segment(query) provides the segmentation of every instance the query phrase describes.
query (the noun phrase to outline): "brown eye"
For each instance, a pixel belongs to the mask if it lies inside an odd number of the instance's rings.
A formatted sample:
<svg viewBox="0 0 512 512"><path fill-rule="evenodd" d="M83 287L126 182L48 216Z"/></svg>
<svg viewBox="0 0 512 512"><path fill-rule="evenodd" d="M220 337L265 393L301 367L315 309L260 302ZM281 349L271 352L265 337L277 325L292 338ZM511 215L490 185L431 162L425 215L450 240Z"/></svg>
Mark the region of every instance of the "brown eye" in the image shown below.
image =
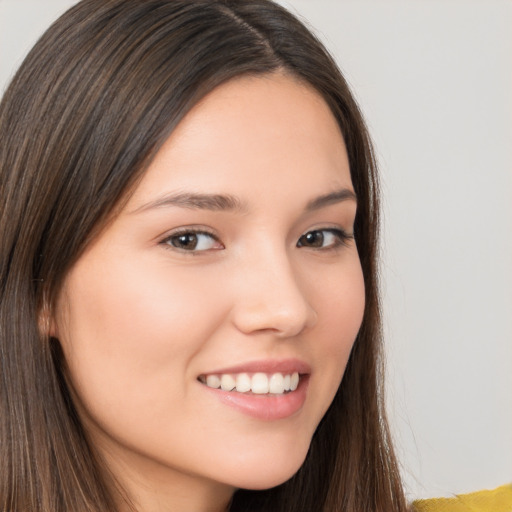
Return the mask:
<svg viewBox="0 0 512 512"><path fill-rule="evenodd" d="M298 242L298 246L307 247L311 247L318 248L323 246L324 242L324 236L323 231L317 230L319 231L312 231L305 234L301 236Z"/></svg>
<svg viewBox="0 0 512 512"><path fill-rule="evenodd" d="M188 250L192 250L196 249L198 241L198 236L194 233L187 233L189 234L184 234L176 236L171 239L171 244L175 247L182 249Z"/></svg>
<svg viewBox="0 0 512 512"><path fill-rule="evenodd" d="M329 249L338 247L342 245L346 245L349 240L353 239L353 235L349 235L342 230L338 229L323 229L319 230L314 230L306 233L300 237L297 243L297 247L305 247L319 249Z"/></svg>
<svg viewBox="0 0 512 512"><path fill-rule="evenodd" d="M171 236L164 240L163 243L167 245L183 251L194 252L206 251L213 249L220 249L224 248L220 242L212 235L206 232L185 231Z"/></svg>

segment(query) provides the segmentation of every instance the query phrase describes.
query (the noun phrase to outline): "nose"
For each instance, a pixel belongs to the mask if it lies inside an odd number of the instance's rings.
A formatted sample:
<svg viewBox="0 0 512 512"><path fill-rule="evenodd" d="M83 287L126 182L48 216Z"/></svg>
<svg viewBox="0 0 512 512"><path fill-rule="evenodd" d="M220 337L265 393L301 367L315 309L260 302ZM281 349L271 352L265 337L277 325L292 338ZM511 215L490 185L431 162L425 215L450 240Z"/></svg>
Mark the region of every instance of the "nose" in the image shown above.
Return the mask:
<svg viewBox="0 0 512 512"><path fill-rule="evenodd" d="M265 257L260 254L252 258L244 266L239 275L235 288L233 314L233 321L238 330L246 334L251 334L261 332L270 332L275 336L286 338L296 336L306 329L313 327L317 321L317 313L308 299L299 275L292 267L288 258L284 255Z"/></svg>

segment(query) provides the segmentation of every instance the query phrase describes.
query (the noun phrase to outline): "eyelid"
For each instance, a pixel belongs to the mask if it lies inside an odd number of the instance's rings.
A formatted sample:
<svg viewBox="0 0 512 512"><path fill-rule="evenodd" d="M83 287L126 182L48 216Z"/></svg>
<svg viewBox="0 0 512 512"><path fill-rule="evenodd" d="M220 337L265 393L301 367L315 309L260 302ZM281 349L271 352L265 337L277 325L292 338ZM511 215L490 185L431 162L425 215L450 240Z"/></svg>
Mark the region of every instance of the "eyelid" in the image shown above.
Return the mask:
<svg viewBox="0 0 512 512"><path fill-rule="evenodd" d="M329 226L327 227L321 227L310 229L303 233L299 238L296 245L298 247L302 247L318 251L323 251L334 250L338 249L343 246L348 246L350 241L355 239L353 232L349 233L344 228L338 227ZM300 244L301 239L310 233L314 233L317 232L327 232L334 235L337 239L337 242L328 246L324 247L317 247Z"/></svg>
<svg viewBox="0 0 512 512"><path fill-rule="evenodd" d="M191 255L197 255L201 253L206 253L225 249L225 246L217 235L209 229L202 226L184 226L175 229L164 236L158 243L167 249ZM350 241L354 239L354 234L347 231L339 226L320 226L309 230L302 233L296 243L296 247L310 249L317 251L323 251L336 250L343 246L348 246ZM196 235L206 235L223 247L198 249L194 248L188 249L179 247L173 244L171 240L180 236L189 234ZM336 238L335 242L323 247L324 246L317 247L301 243L301 239L307 235L316 232L326 232L332 235Z"/></svg>
<svg viewBox="0 0 512 512"><path fill-rule="evenodd" d="M193 249L189 250L177 247L171 244L170 240L177 237L188 234L199 235L205 235L211 238L221 245L223 250L225 247L217 235L208 229L203 227L180 227L166 234L158 243L168 250L172 250L186 254L195 255L208 252L214 250L222 250L219 248L213 249L198 249L200 250Z"/></svg>

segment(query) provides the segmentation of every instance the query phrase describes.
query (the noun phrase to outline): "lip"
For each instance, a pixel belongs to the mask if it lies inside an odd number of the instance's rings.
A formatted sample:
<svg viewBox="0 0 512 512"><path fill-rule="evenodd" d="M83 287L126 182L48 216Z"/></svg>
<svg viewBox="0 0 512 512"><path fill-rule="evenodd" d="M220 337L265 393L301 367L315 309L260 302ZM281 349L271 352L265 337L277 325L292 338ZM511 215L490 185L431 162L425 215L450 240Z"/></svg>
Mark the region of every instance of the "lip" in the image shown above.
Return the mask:
<svg viewBox="0 0 512 512"><path fill-rule="evenodd" d="M234 366L222 368L206 372L200 375L206 375L234 374L243 373L265 373L269 374L276 373L290 374L297 371L300 375L311 374L311 367L303 361L293 358L289 359L279 360L270 360L252 361Z"/></svg>
<svg viewBox="0 0 512 512"><path fill-rule="evenodd" d="M224 391L220 389L215 389L202 384L203 390L224 404L250 417L265 421L283 420L296 414L301 410L306 400L311 370L310 366L306 363L297 359L255 361L211 371L202 375L249 373L289 373L298 372L301 376L297 390L280 395L262 395L241 393L234 391Z"/></svg>

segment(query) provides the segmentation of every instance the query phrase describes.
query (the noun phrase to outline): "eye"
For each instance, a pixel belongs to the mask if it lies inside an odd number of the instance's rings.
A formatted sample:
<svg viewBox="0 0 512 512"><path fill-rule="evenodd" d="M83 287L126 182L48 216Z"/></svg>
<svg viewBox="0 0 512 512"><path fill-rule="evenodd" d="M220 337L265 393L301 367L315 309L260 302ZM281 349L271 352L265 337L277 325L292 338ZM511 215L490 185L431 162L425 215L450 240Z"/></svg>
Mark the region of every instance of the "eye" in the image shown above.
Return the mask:
<svg viewBox="0 0 512 512"><path fill-rule="evenodd" d="M307 247L317 249L325 249L336 248L342 245L347 245L349 240L353 239L353 235L349 235L344 230L331 228L329 229L322 229L309 231L300 237L297 243L297 247Z"/></svg>
<svg viewBox="0 0 512 512"><path fill-rule="evenodd" d="M161 242L166 245L183 251L192 252L198 252L212 250L224 249L224 246L220 242L213 234L203 231L185 230L187 231L181 231L170 236Z"/></svg>

